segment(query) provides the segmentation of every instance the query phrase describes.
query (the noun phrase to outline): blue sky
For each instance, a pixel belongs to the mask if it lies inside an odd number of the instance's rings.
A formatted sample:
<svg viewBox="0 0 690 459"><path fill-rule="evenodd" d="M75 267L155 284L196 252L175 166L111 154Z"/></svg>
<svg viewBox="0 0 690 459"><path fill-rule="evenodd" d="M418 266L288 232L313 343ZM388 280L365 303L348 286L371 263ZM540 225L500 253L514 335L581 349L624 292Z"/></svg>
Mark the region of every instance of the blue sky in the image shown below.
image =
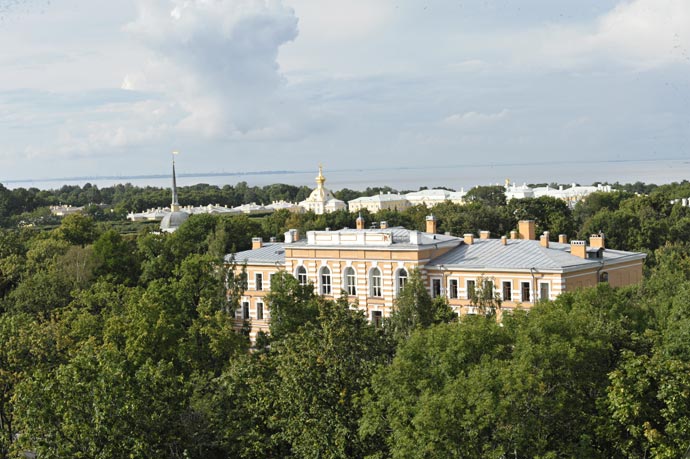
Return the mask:
<svg viewBox="0 0 690 459"><path fill-rule="evenodd" d="M98 175L130 175L166 173L172 149L181 151L180 162L187 172L314 169L320 161L330 169L390 165L469 164L553 161L687 158L690 148L690 2L686 0L347 0L0 0L0 180Z"/></svg>

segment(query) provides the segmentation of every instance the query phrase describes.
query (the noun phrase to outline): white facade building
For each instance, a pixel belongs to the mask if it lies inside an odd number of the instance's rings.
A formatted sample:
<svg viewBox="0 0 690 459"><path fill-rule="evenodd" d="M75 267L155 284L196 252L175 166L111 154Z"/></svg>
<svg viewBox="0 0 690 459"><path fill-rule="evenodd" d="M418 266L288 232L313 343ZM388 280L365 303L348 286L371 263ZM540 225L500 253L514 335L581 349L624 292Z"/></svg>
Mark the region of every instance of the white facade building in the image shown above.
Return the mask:
<svg viewBox="0 0 690 459"><path fill-rule="evenodd" d="M519 186L507 180L505 188L505 194L508 201L512 199L537 198L544 196L548 196L565 201L570 207L574 207L576 203L585 198L592 193L597 192L611 192L612 189L610 185L579 186L574 183L568 189L561 185L557 189L550 186L531 188L524 184Z"/></svg>
<svg viewBox="0 0 690 459"><path fill-rule="evenodd" d="M420 205L424 205L427 207L432 207L443 202L448 201L458 204L464 204L464 198L466 194L463 188L460 191L456 192L443 189L429 189L405 194L405 198L409 201L411 206Z"/></svg>
<svg viewBox="0 0 690 459"><path fill-rule="evenodd" d="M365 209L373 213L386 209L387 210L396 210L400 211L408 209L411 205L404 195L389 193L372 196L361 197L348 202L348 207L350 212L357 212Z"/></svg>
<svg viewBox="0 0 690 459"><path fill-rule="evenodd" d="M307 211L312 211L318 215L328 213L347 208L346 203L335 198L331 191L324 187L325 182L326 180L322 173L322 167L319 165L319 174L316 179L317 188L313 190L309 197L305 200L299 203L299 206L303 208Z"/></svg>

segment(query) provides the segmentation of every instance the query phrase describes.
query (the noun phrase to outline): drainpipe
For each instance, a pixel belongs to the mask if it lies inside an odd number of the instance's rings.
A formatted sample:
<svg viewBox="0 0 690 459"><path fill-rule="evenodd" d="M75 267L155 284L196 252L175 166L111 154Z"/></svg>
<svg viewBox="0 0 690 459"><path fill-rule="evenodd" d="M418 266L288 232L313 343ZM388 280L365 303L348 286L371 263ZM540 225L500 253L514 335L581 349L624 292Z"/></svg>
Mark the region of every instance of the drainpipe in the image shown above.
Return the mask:
<svg viewBox="0 0 690 459"><path fill-rule="evenodd" d="M601 271L604 267L604 260L601 260L599 263L599 268L597 269L596 280L596 284L594 285L598 285L599 282L600 284L600 273Z"/></svg>

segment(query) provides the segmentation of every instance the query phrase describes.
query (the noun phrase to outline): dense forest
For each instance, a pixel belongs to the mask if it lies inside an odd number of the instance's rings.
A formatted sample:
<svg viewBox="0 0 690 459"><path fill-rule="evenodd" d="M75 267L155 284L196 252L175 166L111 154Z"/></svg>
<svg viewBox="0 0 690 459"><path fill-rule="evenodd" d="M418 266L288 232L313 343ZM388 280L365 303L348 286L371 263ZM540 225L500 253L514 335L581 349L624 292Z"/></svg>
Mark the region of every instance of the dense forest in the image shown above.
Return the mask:
<svg viewBox="0 0 690 459"><path fill-rule="evenodd" d="M142 457L181 458L680 458L690 447L690 245L690 208L670 201L690 196L690 182L660 186L630 185L617 192L594 194L571 210L563 202L548 198L505 201L498 187L473 188L465 205L446 203L433 208L441 232L457 234L490 230L494 238L508 233L522 219L536 219L538 230L578 237L603 230L609 247L647 252L644 283L616 290L604 284L537 304L529 313L518 311L499 322L491 315L455 317L443 300L432 300L420 279L413 273L396 304L394 314L378 329L344 301L326 301L285 273L275 276L267 303L271 311L271 330L251 348L244 331L234 331L235 315L244 283L241 267L225 264L224 255L251 247L251 236L278 237L289 228L312 229L354 227L356 215L343 211L325 215L277 213L259 217L194 215L174 234L159 234L144 226L137 234L121 234L108 218L90 213L71 215L50 226L18 224L56 200L77 205L101 202L129 211L137 192L107 193L88 199L83 187L68 199L56 192L0 189L0 342L0 459L25 457L102 459ZM403 212L364 213L365 220L422 229L428 209L416 206ZM165 190L141 192L141 207L147 207L157 192L163 206L170 197ZM200 192L199 203L229 203ZM297 199L299 190L292 190L284 199Z"/></svg>

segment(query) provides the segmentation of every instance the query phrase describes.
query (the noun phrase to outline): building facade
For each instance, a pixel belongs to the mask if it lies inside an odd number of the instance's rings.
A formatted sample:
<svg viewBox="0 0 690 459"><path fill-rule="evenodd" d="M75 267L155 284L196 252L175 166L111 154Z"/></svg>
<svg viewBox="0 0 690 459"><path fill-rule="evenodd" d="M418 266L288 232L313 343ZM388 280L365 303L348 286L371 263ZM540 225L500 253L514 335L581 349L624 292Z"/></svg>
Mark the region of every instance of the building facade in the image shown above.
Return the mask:
<svg viewBox="0 0 690 459"><path fill-rule="evenodd" d="M334 212L342 209L346 209L346 204L344 201L336 199L330 190L329 190L324 186L326 179L323 175L322 170L322 166L319 166L318 176L315 178L317 186L306 200L300 202L298 205L308 211L312 211L318 215Z"/></svg>
<svg viewBox="0 0 690 459"><path fill-rule="evenodd" d="M362 210L367 210L372 213L375 213L382 210L391 210L402 211L412 206L412 204L402 195L394 193L382 193L378 195L362 197L354 199L348 202L348 208L350 212L358 212Z"/></svg>
<svg viewBox="0 0 690 459"><path fill-rule="evenodd" d="M364 311L372 321L377 322L391 313L396 298L412 270L419 269L432 297L445 296L457 314L473 314L479 312L472 300L473 292L488 285L501 301L501 311L508 311L518 308L530 309L540 299L554 299L561 293L606 282L616 287L640 282L645 254L605 249L603 235L593 235L588 244L584 241L567 242L561 234L559 243L551 241L548 232L536 239L534 221L521 221L519 231L513 231L510 238L491 239L488 232L481 231L479 237L469 234L459 237L436 234L436 220L428 216L426 233L398 227L388 228L384 221L378 229L365 229L363 219L358 219L357 228L332 231L309 231L304 239L294 229L285 234L285 241L264 243L261 239L253 239L253 249L235 254L235 261L246 264L248 284L236 316L238 327L247 319L251 324L250 338L254 340L258 331L268 332L270 314L264 297L270 290L272 276L279 271L287 271L304 284L312 284L316 292L327 298L338 298L345 294L349 302Z"/></svg>
<svg viewBox="0 0 690 459"><path fill-rule="evenodd" d="M577 202L583 200L589 195L596 192L611 192L613 188L609 185L604 185L600 184L589 186L579 186L574 183L568 189L561 185L556 188L548 186L532 188L523 183L523 185L511 184L510 180L506 180L505 189L506 200L530 198L538 198L544 196L551 197L565 201L570 207L574 207Z"/></svg>

